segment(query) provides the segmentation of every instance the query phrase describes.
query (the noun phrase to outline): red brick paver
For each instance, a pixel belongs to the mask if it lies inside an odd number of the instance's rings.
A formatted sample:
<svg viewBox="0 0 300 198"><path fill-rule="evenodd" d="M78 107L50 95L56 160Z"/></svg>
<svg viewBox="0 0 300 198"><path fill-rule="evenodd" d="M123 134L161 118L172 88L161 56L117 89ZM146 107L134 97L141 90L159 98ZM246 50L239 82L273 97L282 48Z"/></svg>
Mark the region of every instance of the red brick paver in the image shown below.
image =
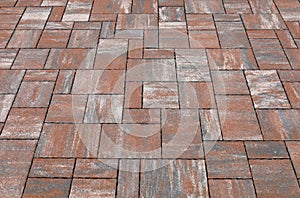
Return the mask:
<svg viewBox="0 0 300 198"><path fill-rule="evenodd" d="M300 4L299 0L0 0L0 197L115 197L119 198L182 197L300 197Z"/></svg>

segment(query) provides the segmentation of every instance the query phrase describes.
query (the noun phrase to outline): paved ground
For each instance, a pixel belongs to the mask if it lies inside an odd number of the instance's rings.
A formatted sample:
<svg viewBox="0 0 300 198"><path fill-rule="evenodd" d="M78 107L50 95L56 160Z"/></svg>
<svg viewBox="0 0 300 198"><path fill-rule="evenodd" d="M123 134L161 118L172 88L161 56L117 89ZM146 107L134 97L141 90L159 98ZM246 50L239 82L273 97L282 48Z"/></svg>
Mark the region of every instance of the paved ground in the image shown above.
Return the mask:
<svg viewBox="0 0 300 198"><path fill-rule="evenodd" d="M0 197L118 197L122 198L145 197L300 197L299 179L300 174L300 4L297 0L90 0L0 0Z"/></svg>

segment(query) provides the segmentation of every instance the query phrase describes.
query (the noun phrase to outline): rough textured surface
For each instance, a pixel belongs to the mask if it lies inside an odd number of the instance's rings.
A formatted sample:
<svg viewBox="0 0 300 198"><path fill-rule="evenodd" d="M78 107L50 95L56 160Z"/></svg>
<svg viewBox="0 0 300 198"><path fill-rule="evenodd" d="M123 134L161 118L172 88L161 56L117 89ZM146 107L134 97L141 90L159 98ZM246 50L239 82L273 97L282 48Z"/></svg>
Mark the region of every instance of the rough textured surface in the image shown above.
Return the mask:
<svg viewBox="0 0 300 198"><path fill-rule="evenodd" d="M119 198L182 197L300 197L300 41L300 0L0 0L0 197L115 197Z"/></svg>

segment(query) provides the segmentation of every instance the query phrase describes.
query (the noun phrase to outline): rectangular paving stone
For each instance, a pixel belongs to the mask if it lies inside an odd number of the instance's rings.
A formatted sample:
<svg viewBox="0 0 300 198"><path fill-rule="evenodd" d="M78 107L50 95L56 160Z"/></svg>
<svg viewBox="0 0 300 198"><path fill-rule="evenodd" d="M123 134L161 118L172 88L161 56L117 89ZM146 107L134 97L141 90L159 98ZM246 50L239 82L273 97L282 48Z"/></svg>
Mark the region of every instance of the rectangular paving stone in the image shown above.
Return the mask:
<svg viewBox="0 0 300 198"><path fill-rule="evenodd" d="M0 140L0 164L1 168L0 177L0 195L8 195L11 197L21 197L24 189L26 180L30 167L36 145L36 140Z"/></svg>
<svg viewBox="0 0 300 198"><path fill-rule="evenodd" d="M213 109L209 109L211 110L200 110L200 119L202 136L203 140L220 140L222 139L222 135L221 130L219 118L217 110Z"/></svg>
<svg viewBox="0 0 300 198"><path fill-rule="evenodd" d="M162 22L178 22L185 21L185 17L184 8L182 7L160 7L159 10L159 21Z"/></svg>
<svg viewBox="0 0 300 198"><path fill-rule="evenodd" d="M119 14L118 17L116 28L117 29L121 30L126 29L154 29L158 28L158 21L157 14Z"/></svg>
<svg viewBox="0 0 300 198"><path fill-rule="evenodd" d="M264 140L299 140L300 137L299 132L299 120L300 114L299 110L258 110L257 113L260 123L262 131L264 138Z"/></svg>
<svg viewBox="0 0 300 198"><path fill-rule="evenodd" d="M158 109L125 109L124 108L123 113L122 123L129 123L133 124L136 123L141 124L146 123L150 124L151 123L160 123L160 110Z"/></svg>
<svg viewBox="0 0 300 198"><path fill-rule="evenodd" d="M69 38L71 31L72 30L44 30L39 42L38 47L39 48L66 48Z"/></svg>
<svg viewBox="0 0 300 198"><path fill-rule="evenodd" d="M124 97L120 95L90 95L88 99L85 116L84 121L84 123L121 123L122 119L123 103L123 99Z"/></svg>
<svg viewBox="0 0 300 198"><path fill-rule="evenodd" d="M99 30L73 30L68 44L68 48L96 48L96 47L98 43L98 38L100 33Z"/></svg>
<svg viewBox="0 0 300 198"><path fill-rule="evenodd" d="M128 40L124 39L100 39L98 48L96 56L96 59L94 67L96 69L125 69L126 67L126 62L128 47Z"/></svg>
<svg viewBox="0 0 300 198"><path fill-rule="evenodd" d="M260 13L266 14L279 13L277 8L274 2L275 1L269 0L262 1L260 0L249 0L249 4L251 5L252 10L254 14L262 14Z"/></svg>
<svg viewBox="0 0 300 198"><path fill-rule="evenodd" d="M52 8L46 7L28 7L23 15L17 27L19 29L43 29L49 16L51 9Z"/></svg>
<svg viewBox="0 0 300 198"><path fill-rule="evenodd" d="M263 71L246 71L246 79L247 79L250 90L251 95L254 103L254 107L259 109L260 108L290 108L290 105L287 98L282 85L276 72L276 71L271 70L267 71Z"/></svg>
<svg viewBox="0 0 300 198"><path fill-rule="evenodd" d="M133 0L132 5L132 13L144 14L148 14L157 13L158 11L158 0L152 0L148 1L140 0Z"/></svg>
<svg viewBox="0 0 300 198"><path fill-rule="evenodd" d="M219 179L217 179L209 180L210 195L213 197L225 197L236 196L241 198L256 197L253 181L250 179L241 180L231 179L217 180Z"/></svg>
<svg viewBox="0 0 300 198"><path fill-rule="evenodd" d="M240 15L236 14L213 14L214 20L216 22L241 22L241 18Z"/></svg>
<svg viewBox="0 0 300 198"><path fill-rule="evenodd" d="M46 30L71 30L73 28L74 24L74 22L47 22L47 23L45 27Z"/></svg>
<svg viewBox="0 0 300 198"><path fill-rule="evenodd" d="M65 6L67 4L67 0L43 0L41 6Z"/></svg>
<svg viewBox="0 0 300 198"><path fill-rule="evenodd" d="M216 94L249 94L249 92L244 75L242 71L213 71L212 73L211 71L213 86L214 86L214 90Z"/></svg>
<svg viewBox="0 0 300 198"><path fill-rule="evenodd" d="M222 132L224 140L262 140L262 137L259 126L258 121L253 108L251 98L247 95L242 96L224 95L220 95L216 97L217 101L218 110L219 110L220 121L222 129ZM242 106L239 104L243 104Z"/></svg>
<svg viewBox="0 0 300 198"><path fill-rule="evenodd" d="M114 22L103 22L103 24L101 30L100 37L101 39L110 38L114 38L115 29L116 23Z"/></svg>
<svg viewBox="0 0 300 198"><path fill-rule="evenodd" d="M184 1L182 0L159 0L159 6L171 6L169 7L174 6L184 6Z"/></svg>
<svg viewBox="0 0 300 198"><path fill-rule="evenodd" d="M140 189L140 195L143 197L157 197L161 196L166 197L188 197L192 196L201 197L208 197L208 183L206 175L205 164L203 160L177 160L173 161L161 160L143 160L141 167L142 169ZM146 172L142 171L144 170L149 170Z"/></svg>
<svg viewBox="0 0 300 198"><path fill-rule="evenodd" d="M211 14L186 14L186 18L189 31L190 30L215 30L215 27L214 20Z"/></svg>
<svg viewBox="0 0 300 198"><path fill-rule="evenodd" d="M40 31L42 30L16 30L13 34L7 47L8 48L35 48L38 42L40 36L42 32Z"/></svg>
<svg viewBox="0 0 300 198"><path fill-rule="evenodd" d="M151 83L145 83L143 87L143 107L146 108L179 108L178 90L178 86L177 83L170 83L164 82L166 83L159 83L153 82Z"/></svg>
<svg viewBox="0 0 300 198"><path fill-rule="evenodd" d="M0 48L5 48L13 32L12 30L0 30Z"/></svg>
<svg viewBox="0 0 300 198"><path fill-rule="evenodd" d="M25 72L22 70L16 71L18 70L0 70L0 85L1 83L0 92L2 94L10 94L17 93L19 86L20 85Z"/></svg>
<svg viewBox="0 0 300 198"><path fill-rule="evenodd" d="M72 185L69 197L71 198L82 197L86 196L89 197L104 197L111 198L115 197L116 185L116 180L114 179L74 179L72 183Z"/></svg>
<svg viewBox="0 0 300 198"><path fill-rule="evenodd" d="M126 82L125 96L124 107L125 108L142 108L142 88L143 90L142 82Z"/></svg>
<svg viewBox="0 0 300 198"><path fill-rule="evenodd" d="M227 14L237 14L252 13L251 9L247 0L224 0L224 7L226 11Z"/></svg>
<svg viewBox="0 0 300 198"><path fill-rule="evenodd" d="M244 146L242 142L223 142L219 141L211 145L209 142L204 142L204 147L206 155L206 162L208 174L208 178L251 178L251 176L247 159L246 152Z"/></svg>
<svg viewBox="0 0 300 198"><path fill-rule="evenodd" d="M300 69L300 58L298 54L300 53L300 50L298 49L286 49L285 52L288 58L293 69Z"/></svg>
<svg viewBox="0 0 300 198"><path fill-rule="evenodd" d="M250 48L250 46L244 27L242 23L222 22L217 22L216 25L219 38L220 42L222 48ZM230 32L230 34L227 33Z"/></svg>
<svg viewBox="0 0 300 198"><path fill-rule="evenodd" d="M283 48L297 48L297 46L292 37L289 31L287 30L276 30L276 33L281 44Z"/></svg>
<svg viewBox="0 0 300 198"><path fill-rule="evenodd" d="M92 8L93 2L92 0L69 0L65 10L65 12L63 16L62 21L87 21L89 20L90 12Z"/></svg>
<svg viewBox="0 0 300 198"><path fill-rule="evenodd" d="M147 59L170 59L174 57L174 50L172 49L144 49L144 58Z"/></svg>
<svg viewBox="0 0 300 198"><path fill-rule="evenodd" d="M108 178L117 178L118 169L118 160L114 160L94 159L77 159L75 168L74 173L74 177L79 178L103 178L101 179Z"/></svg>
<svg viewBox="0 0 300 198"><path fill-rule="evenodd" d="M21 49L18 54L13 64L12 69L43 69L46 62L47 57L49 53L49 50L47 49Z"/></svg>
<svg viewBox="0 0 300 198"><path fill-rule="evenodd" d="M99 33L100 28L101 30L102 24L102 23L98 21L91 21L89 22L74 22L74 28L72 29L77 30L98 30Z"/></svg>
<svg viewBox="0 0 300 198"><path fill-rule="evenodd" d="M23 80L23 82L41 82L45 81L50 82L55 82L57 78L58 72L57 70L27 70ZM51 90L52 92L52 89Z"/></svg>
<svg viewBox="0 0 300 198"><path fill-rule="evenodd" d="M193 30L195 31L189 31L189 35L190 45L191 48L220 48L220 47L216 31L204 30L206 31L197 30Z"/></svg>
<svg viewBox="0 0 300 198"><path fill-rule="evenodd" d="M185 0L186 13L225 13L225 11L223 5L223 1L221 0L212 1L208 0L199 1L195 0L187 0L186 2Z"/></svg>
<svg viewBox="0 0 300 198"><path fill-rule="evenodd" d="M296 82L300 81L300 71L296 70L279 70L278 73L281 80L281 81L286 82Z"/></svg>
<svg viewBox="0 0 300 198"><path fill-rule="evenodd" d="M12 65L17 54L18 50L16 49L0 49L0 69L9 69Z"/></svg>
<svg viewBox="0 0 300 198"><path fill-rule="evenodd" d="M47 196L54 196L58 197L67 198L68 196L69 191L71 183L71 179L54 179L34 178L29 178L26 184L26 187L24 191L23 197L26 198L34 197Z"/></svg>
<svg viewBox="0 0 300 198"><path fill-rule="evenodd" d="M102 129L100 146L98 156L100 158L121 158L125 159L136 158L161 158L161 144L160 125L158 124L104 124Z"/></svg>
<svg viewBox="0 0 300 198"><path fill-rule="evenodd" d="M71 122L80 123L83 121L85 110L87 100L87 96L81 95L54 95L50 104L46 119L46 122Z"/></svg>
<svg viewBox="0 0 300 198"><path fill-rule="evenodd" d="M63 158L67 157L71 158L78 157L96 157L99 144L101 125L97 124L45 124L39 140L38 146L35 153L35 157L58 157Z"/></svg>
<svg viewBox="0 0 300 198"><path fill-rule="evenodd" d="M127 39L138 40L142 41L143 37L143 34L144 30L138 30L132 29L134 30L116 30L115 33L114 38L119 39Z"/></svg>
<svg viewBox="0 0 300 198"><path fill-rule="evenodd" d="M248 157L254 159L273 158L271 159L278 158L287 158L289 157L285 146L284 142L278 141L248 141L244 143L246 144L245 145Z"/></svg>
<svg viewBox="0 0 300 198"><path fill-rule="evenodd" d="M160 29L159 32L159 48L165 48L169 49L176 48L189 48L189 44L187 31L184 29Z"/></svg>
<svg viewBox="0 0 300 198"><path fill-rule="evenodd" d="M207 109L214 108L216 107L214 94L212 84L208 82L207 83L203 82L200 83L196 82L186 82L182 83L179 83L179 88L180 104L180 108L184 109L185 108L190 108Z"/></svg>
<svg viewBox="0 0 300 198"><path fill-rule="evenodd" d="M300 108L300 83L284 83L284 87L287 94L289 100L291 104L292 108Z"/></svg>
<svg viewBox="0 0 300 198"><path fill-rule="evenodd" d="M277 36L274 30L247 30L247 34L250 40L251 39L277 39Z"/></svg>
<svg viewBox="0 0 300 198"><path fill-rule="evenodd" d="M300 191L295 174L294 174L292 166L290 160L250 160L250 164L253 176L256 192L258 197L279 197L288 195L296 197L300 195Z"/></svg>
<svg viewBox="0 0 300 198"><path fill-rule="evenodd" d="M9 114L1 135L0 138L11 138L20 139L29 138L34 139L39 138L39 137L43 124L46 114L47 109L45 108L12 108Z"/></svg>
<svg viewBox="0 0 300 198"><path fill-rule="evenodd" d="M57 177L71 178L72 177L75 160L73 159L61 159L41 158L34 158L32 165L30 170L29 177L36 177L34 178L44 177L48 178Z"/></svg>
<svg viewBox="0 0 300 198"><path fill-rule="evenodd" d="M122 159L120 162L118 178L118 182L117 195L118 198L125 197L130 197L135 198L139 197L139 178L140 164L140 160L136 160Z"/></svg>
<svg viewBox="0 0 300 198"><path fill-rule="evenodd" d="M72 89L73 82L75 75L75 71L73 70L61 70L59 73L58 78L57 78L55 87L54 92L56 94L69 94L71 91L71 87Z"/></svg>
<svg viewBox="0 0 300 198"><path fill-rule="evenodd" d="M48 107L51 97L54 86L54 82L23 82L20 87L19 91L14 102L14 107Z"/></svg>
<svg viewBox="0 0 300 198"><path fill-rule="evenodd" d="M95 0L92 12L93 13L109 14L113 13L117 14L122 13L131 13L132 4L132 0Z"/></svg>
<svg viewBox="0 0 300 198"><path fill-rule="evenodd" d="M286 26L284 22L279 14L268 14L262 13L260 14L245 14L242 16L246 29L286 29Z"/></svg>
<svg viewBox="0 0 300 198"><path fill-rule="evenodd" d="M293 141L289 141L285 143L287 144L286 145L289 153L290 154L293 166L294 166L297 177L298 179L300 176L300 165L299 161L300 159L299 152L298 152L300 147L299 142Z"/></svg>
<svg viewBox="0 0 300 198"><path fill-rule="evenodd" d="M275 0L276 5L278 8L282 16L285 21L295 21L300 20L300 16L299 13L300 7L299 2L296 1L298 0L291 0L283 1Z"/></svg>
<svg viewBox="0 0 300 198"><path fill-rule="evenodd" d="M159 81L163 82L172 81L176 81L176 70L175 63L174 59L160 59L152 60L128 59L127 67L126 80L127 81L139 81L151 82L155 81L155 82Z"/></svg>
<svg viewBox="0 0 300 198"><path fill-rule="evenodd" d="M143 54L143 40L129 40L129 45L128 58L142 58Z"/></svg>
<svg viewBox="0 0 300 198"><path fill-rule="evenodd" d="M278 40L272 39L252 39L254 40L250 40L253 47L253 50L258 63L260 69L290 69L290 66Z"/></svg>
<svg viewBox="0 0 300 198"><path fill-rule="evenodd" d="M207 52L209 63L210 68L214 70L239 70L246 69L250 70L258 68L256 62L253 52L249 49L208 49Z"/></svg>
<svg viewBox="0 0 300 198"><path fill-rule="evenodd" d="M94 58L96 51L95 49L51 49L47 62L45 66L45 69L91 69L93 68Z"/></svg>
<svg viewBox="0 0 300 198"><path fill-rule="evenodd" d="M62 18L65 10L65 7L64 6L60 6L58 7L53 7L50 15L48 19L48 21L55 22L61 21Z"/></svg>
<svg viewBox="0 0 300 198"><path fill-rule="evenodd" d="M151 48L158 48L158 44L159 40L158 35L159 31L157 30L145 30L144 33L144 47Z"/></svg>
<svg viewBox="0 0 300 198"><path fill-rule="evenodd" d="M295 38L300 38L300 26L299 22L286 22L287 26L291 33L294 39Z"/></svg>
<svg viewBox="0 0 300 198"><path fill-rule="evenodd" d="M14 100L15 96L16 95L9 94L5 94L7 95L0 95L0 122L5 122L5 121L10 110Z"/></svg>
<svg viewBox="0 0 300 198"><path fill-rule="evenodd" d="M204 156L203 151L201 134L200 129L199 116L197 110L173 110L167 109L169 110L162 111L162 120L164 121L162 124L162 158L186 159L190 158L195 159L203 158Z"/></svg>
<svg viewBox="0 0 300 198"><path fill-rule="evenodd" d="M123 94L124 90L124 70L80 70L76 73L72 91L73 94Z"/></svg>
<svg viewBox="0 0 300 198"><path fill-rule="evenodd" d="M18 22L22 15L23 9L22 11L20 10L21 12L20 13L8 14L6 13L8 12L0 13L1 22L0 20L0 25L1 23L0 28L0 29L5 30L10 29L14 29L16 26Z"/></svg>

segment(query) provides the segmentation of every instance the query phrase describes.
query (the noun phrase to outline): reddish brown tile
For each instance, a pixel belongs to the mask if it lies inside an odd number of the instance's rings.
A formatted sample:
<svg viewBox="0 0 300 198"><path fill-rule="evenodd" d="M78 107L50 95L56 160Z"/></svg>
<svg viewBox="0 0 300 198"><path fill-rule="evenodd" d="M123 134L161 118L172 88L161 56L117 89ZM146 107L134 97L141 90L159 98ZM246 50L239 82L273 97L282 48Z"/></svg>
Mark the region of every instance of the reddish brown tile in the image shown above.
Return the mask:
<svg viewBox="0 0 300 198"><path fill-rule="evenodd" d="M194 0L187 0L186 2L185 0L186 12L187 13L225 13L225 11L223 5L223 1L221 0L217 0L213 1L207 0L200 1Z"/></svg>
<svg viewBox="0 0 300 198"><path fill-rule="evenodd" d="M297 46L292 37L289 31L287 30L276 30L276 33L283 48L297 48Z"/></svg>
<svg viewBox="0 0 300 198"><path fill-rule="evenodd" d="M156 29L158 26L158 22L157 15L155 14L119 14L117 22L117 29Z"/></svg>
<svg viewBox="0 0 300 198"><path fill-rule="evenodd" d="M284 83L284 87L290 102L292 107L295 108L300 108L300 83Z"/></svg>
<svg viewBox="0 0 300 198"><path fill-rule="evenodd" d="M215 30L215 26L213 18L211 14L187 14L186 17L188 28L190 30Z"/></svg>
<svg viewBox="0 0 300 198"><path fill-rule="evenodd" d="M73 30L71 35L70 40L68 44L68 48L96 48L96 47L98 43L98 38L100 33L99 30Z"/></svg>
<svg viewBox="0 0 300 198"><path fill-rule="evenodd" d="M182 7L160 7L159 10L159 21L162 22L180 22L185 21L185 17L184 8Z"/></svg>
<svg viewBox="0 0 300 198"><path fill-rule="evenodd" d="M201 129L203 140L221 140L222 138L221 130L218 113L217 110L211 109L209 110L200 110L200 115Z"/></svg>
<svg viewBox="0 0 300 198"><path fill-rule="evenodd" d="M57 75L58 75L58 71L56 70L27 70L23 80L24 82L26 81L33 82L31 81L38 82L48 81L52 82L56 81ZM52 92L52 88L50 91Z"/></svg>
<svg viewBox="0 0 300 198"><path fill-rule="evenodd" d="M18 71L14 70L0 70L0 85L1 83L0 92L2 94L17 93L19 86L20 85L25 72L22 70Z"/></svg>
<svg viewBox="0 0 300 198"><path fill-rule="evenodd" d="M300 81L300 71L294 70L282 70L278 71L281 81L286 82L296 82Z"/></svg>
<svg viewBox="0 0 300 198"><path fill-rule="evenodd" d="M63 16L62 21L88 21L89 19L90 13L92 8L93 2L92 0L69 0L65 10L65 12Z"/></svg>
<svg viewBox="0 0 300 198"><path fill-rule="evenodd" d="M69 30L45 30L42 35L38 45L38 48L66 48L69 38L69 36L71 31Z"/></svg>
<svg viewBox="0 0 300 198"><path fill-rule="evenodd" d="M189 48L189 44L188 37L186 30L180 29L181 30L171 29L160 29L159 32L159 48L164 48L168 49L173 48Z"/></svg>
<svg viewBox="0 0 300 198"><path fill-rule="evenodd" d="M133 0L132 5L132 13L144 14L148 14L157 13L158 11L158 0L143 1L137 0Z"/></svg>
<svg viewBox="0 0 300 198"><path fill-rule="evenodd" d="M0 95L0 122L5 122L5 121L10 110L14 99L15 95Z"/></svg>
<svg viewBox="0 0 300 198"><path fill-rule="evenodd" d="M10 48L35 48L38 42L40 36L42 32L40 31L42 30L16 30L13 34L7 47Z"/></svg>
<svg viewBox="0 0 300 198"><path fill-rule="evenodd" d="M143 54L143 40L129 40L129 45L128 58L142 58Z"/></svg>
<svg viewBox="0 0 300 198"><path fill-rule="evenodd" d="M28 7L22 17L17 27L19 29L43 29L45 25L51 10L51 8L45 7Z"/></svg>
<svg viewBox="0 0 300 198"><path fill-rule="evenodd" d="M259 159L268 158L289 158L284 142L274 141L247 141L249 142L245 142L245 144L247 152L249 158Z"/></svg>
<svg viewBox="0 0 300 198"><path fill-rule="evenodd" d="M229 0L224 0L224 6L227 14L237 14L252 13L251 9L247 0L233 0L235 1Z"/></svg>
<svg viewBox="0 0 300 198"><path fill-rule="evenodd" d="M142 108L142 83L138 82L126 82L125 99L124 108Z"/></svg>
<svg viewBox="0 0 300 198"><path fill-rule="evenodd" d="M300 157L299 152L300 146L299 142L293 141L287 141L286 143L289 153L291 157L292 162L295 169L296 174L299 179L300 176Z"/></svg>
<svg viewBox="0 0 300 198"><path fill-rule="evenodd" d="M150 58L148 59L170 59L174 57L174 50L170 49L144 49L144 58L146 59Z"/></svg>
<svg viewBox="0 0 300 198"><path fill-rule="evenodd" d="M274 30L247 30L248 37L251 39L276 39L277 37Z"/></svg>
<svg viewBox="0 0 300 198"><path fill-rule="evenodd" d="M17 49L0 49L0 69L9 69L13 63L18 51Z"/></svg>
<svg viewBox="0 0 300 198"><path fill-rule="evenodd" d="M190 44L191 48L220 48L218 38L216 32L217 31L189 31L189 36Z"/></svg>
<svg viewBox="0 0 300 198"><path fill-rule="evenodd" d="M293 69L300 69L300 56L299 58L300 49L286 49L285 51L290 62Z"/></svg>
<svg viewBox="0 0 300 198"><path fill-rule="evenodd" d="M131 12L132 2L131 0L95 0L92 12L93 13L109 14L113 13L117 14L122 13L129 13Z"/></svg>
<svg viewBox="0 0 300 198"><path fill-rule="evenodd" d="M59 6L61 7L53 7L50 15L48 19L48 21L52 22L56 22L61 21L62 17L64 13L65 7L63 6Z"/></svg>
<svg viewBox="0 0 300 198"><path fill-rule="evenodd" d="M43 69L48 55L49 54L49 50L47 49L38 49L40 50L34 49L21 49L18 54L16 59L13 65L12 69Z"/></svg>
<svg viewBox="0 0 300 198"><path fill-rule="evenodd" d="M125 123L130 123L134 124L135 123L139 124L146 123L150 124L151 123L160 123L160 110L158 109L124 109L123 114L123 118L122 122Z"/></svg>
<svg viewBox="0 0 300 198"><path fill-rule="evenodd" d="M75 71L73 70L61 70L59 73L56 83L54 91L55 94L69 94L71 91L72 86L75 75Z"/></svg>
<svg viewBox="0 0 300 198"><path fill-rule="evenodd" d="M0 48L5 48L11 36L13 31L11 30L0 30Z"/></svg>
<svg viewBox="0 0 300 198"><path fill-rule="evenodd" d="M285 23L284 22L279 14L269 14L262 13L258 14L244 14L242 17L245 24L246 29L286 29Z"/></svg>
<svg viewBox="0 0 300 198"><path fill-rule="evenodd" d="M72 183L72 185L69 197L71 198L82 197L105 197L110 198L115 197L116 185L116 180L114 179L74 179Z"/></svg>

